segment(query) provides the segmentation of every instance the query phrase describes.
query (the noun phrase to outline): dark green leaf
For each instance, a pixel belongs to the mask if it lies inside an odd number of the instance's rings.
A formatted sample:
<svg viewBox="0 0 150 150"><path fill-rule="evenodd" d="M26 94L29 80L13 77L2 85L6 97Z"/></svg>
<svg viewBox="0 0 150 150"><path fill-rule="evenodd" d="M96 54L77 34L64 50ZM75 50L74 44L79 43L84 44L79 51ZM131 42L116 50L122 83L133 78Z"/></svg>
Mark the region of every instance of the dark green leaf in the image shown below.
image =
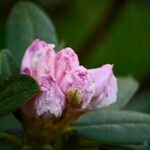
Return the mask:
<svg viewBox="0 0 150 150"><path fill-rule="evenodd" d="M106 144L99 144L100 146L99 145L100 149L105 150L149 150L150 148L150 146L146 144L144 145L145 144L141 145L120 145Z"/></svg>
<svg viewBox="0 0 150 150"><path fill-rule="evenodd" d="M139 112L150 113L150 89L148 89L140 91L138 95L127 105L125 109L130 110L138 111Z"/></svg>
<svg viewBox="0 0 150 150"><path fill-rule="evenodd" d="M73 127L76 132L77 133L82 136L93 140L97 140L101 142L111 143L132 144L139 144L150 141L150 116L146 114L134 112L126 111L120 111L98 110L86 114L79 119L74 123L74 127Z"/></svg>
<svg viewBox="0 0 150 150"><path fill-rule="evenodd" d="M0 89L0 116L6 115L7 114L15 110L21 106L24 103L28 100L30 99L36 94L40 91L39 87L36 81L32 78L26 75L15 75L17 76L12 76L3 81L3 84L1 84Z"/></svg>
<svg viewBox="0 0 150 150"><path fill-rule="evenodd" d="M0 131L11 131L22 130L22 127L19 121L11 114L9 115L7 115L0 118Z"/></svg>
<svg viewBox="0 0 150 150"><path fill-rule="evenodd" d="M0 50L0 75L5 76L7 76L19 73L19 68L16 61L15 60L11 54L9 50L5 49L4 48L1 52Z"/></svg>
<svg viewBox="0 0 150 150"><path fill-rule="evenodd" d="M139 86L138 82L131 77L126 77L128 78L118 78L118 92L117 101L113 104L108 107L108 109L120 109L126 106L129 101L130 99L131 101L131 99L139 87Z"/></svg>
<svg viewBox="0 0 150 150"><path fill-rule="evenodd" d="M128 148L128 150L150 150L150 145L149 144L145 142L143 145L132 145L124 146Z"/></svg>
<svg viewBox="0 0 150 150"><path fill-rule="evenodd" d="M33 4L30 2L18 2L14 7L10 15L7 25L7 46L18 61L18 64L22 63L21 62L22 57L26 49L31 43L35 39L40 38L38 39L43 40L49 43L52 43L56 45L57 47L57 40L54 28L52 23L48 18L46 14L37 6Z"/></svg>

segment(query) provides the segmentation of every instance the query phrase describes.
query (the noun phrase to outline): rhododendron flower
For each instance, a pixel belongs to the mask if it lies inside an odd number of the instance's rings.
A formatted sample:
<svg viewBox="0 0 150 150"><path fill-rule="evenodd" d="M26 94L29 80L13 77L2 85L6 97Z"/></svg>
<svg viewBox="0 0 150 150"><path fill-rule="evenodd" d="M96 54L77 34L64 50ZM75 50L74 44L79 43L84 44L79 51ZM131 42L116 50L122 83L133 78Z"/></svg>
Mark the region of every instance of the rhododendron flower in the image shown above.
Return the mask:
<svg viewBox="0 0 150 150"><path fill-rule="evenodd" d="M33 77L37 81L41 88L41 92L36 96L26 103L22 108L23 114L30 116L48 116L46 117L54 116L58 117L62 115L65 108L68 102L68 93L75 90L72 89L77 89L80 94L81 105L81 110L89 110L102 107L107 106L116 101L117 97L117 81L114 75L112 70L113 66L108 64L96 69L87 69L79 64L78 58L74 51L70 48L65 48L56 53L54 50L54 44L48 44L44 42L37 39L28 47L22 60L21 73L29 75Z"/></svg>

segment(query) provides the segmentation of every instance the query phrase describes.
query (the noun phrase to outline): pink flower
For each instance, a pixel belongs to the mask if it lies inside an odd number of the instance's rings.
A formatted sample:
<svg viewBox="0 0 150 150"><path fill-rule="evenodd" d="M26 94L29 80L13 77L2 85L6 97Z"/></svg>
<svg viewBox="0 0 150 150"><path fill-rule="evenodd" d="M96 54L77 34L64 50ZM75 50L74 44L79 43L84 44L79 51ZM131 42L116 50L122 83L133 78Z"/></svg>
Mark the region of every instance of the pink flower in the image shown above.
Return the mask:
<svg viewBox="0 0 150 150"><path fill-rule="evenodd" d="M34 115L39 116L43 115L46 116L57 116L55 117L61 116L68 102L67 97L68 92L74 89L79 89L82 95L82 105L81 109L86 110L107 106L116 101L117 97L117 81L114 75L112 70L113 66L108 64L96 69L91 69L89 70L84 67L79 65L78 58L74 51L70 48L65 48L56 53L54 50L54 44L48 44L44 42L37 39L30 45L26 51L22 61L21 73L29 75L33 77L39 84L41 88L41 93L25 104L22 108L23 114L34 116Z"/></svg>

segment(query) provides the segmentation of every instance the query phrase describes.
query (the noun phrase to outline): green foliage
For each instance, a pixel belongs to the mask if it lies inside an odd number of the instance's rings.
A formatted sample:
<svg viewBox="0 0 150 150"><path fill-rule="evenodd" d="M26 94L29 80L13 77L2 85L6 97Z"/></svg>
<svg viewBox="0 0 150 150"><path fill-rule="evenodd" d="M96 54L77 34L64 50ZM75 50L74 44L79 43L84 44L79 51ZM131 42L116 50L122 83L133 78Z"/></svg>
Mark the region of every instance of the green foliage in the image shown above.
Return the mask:
<svg viewBox="0 0 150 150"><path fill-rule="evenodd" d="M148 113L150 114L150 89L145 89L147 90L140 91L136 97L132 99L132 100L125 108L125 109L135 111L141 112Z"/></svg>
<svg viewBox="0 0 150 150"><path fill-rule="evenodd" d="M97 140L101 142L109 143L130 144L144 144L144 142L149 142L150 140L150 117L149 115L136 112L124 111L111 111L105 110L105 111L98 110L86 114L76 121L73 128L78 135L94 140Z"/></svg>
<svg viewBox="0 0 150 150"><path fill-rule="evenodd" d="M19 68L16 61L11 54L12 53L8 50L6 49L2 49L4 50L0 51L0 75L4 76L8 76L19 73Z"/></svg>
<svg viewBox="0 0 150 150"><path fill-rule="evenodd" d="M6 115L7 114L15 110L21 106L24 103L28 100L32 98L35 94L37 94L40 90L38 85L34 79L28 76L24 75L15 75L17 76L12 76L5 79L0 86L0 116Z"/></svg>
<svg viewBox="0 0 150 150"><path fill-rule="evenodd" d="M0 131L4 131L2 132L7 131L13 131L20 130L21 132L22 128L21 123L11 114L4 116L0 118Z"/></svg>
<svg viewBox="0 0 150 150"><path fill-rule="evenodd" d="M102 21L104 16L105 10L106 12L109 6L110 6L111 2L110 0L98 0L100 1L95 0L91 1L92 0L71 0L73 1L68 1L68 5L63 6L67 9L64 10L64 13L58 14L60 13L56 14L59 19L56 18L55 20L59 38L63 40L65 42L66 46L71 46L76 52L76 50L80 50L80 46L84 43L90 34L97 25L98 21ZM93 62L87 62L91 64ZM87 54L86 52L85 57ZM87 59L89 58L88 56ZM87 65L89 64L84 64Z"/></svg>
<svg viewBox="0 0 150 150"><path fill-rule="evenodd" d="M20 2L15 5L9 17L7 24L7 48L9 48L14 56L17 60L18 64L20 65L22 58L23 55L26 49L31 43L35 39L40 38L38 39L43 40L49 43L52 43L56 45L58 44L54 28L52 23L44 12L37 6L29 2Z"/></svg>
<svg viewBox="0 0 150 150"><path fill-rule="evenodd" d="M145 76L148 76L150 72L150 61L149 57L150 53L149 48L150 50L150 44L149 40L150 30L149 25L150 27L150 20L148 19L150 15L150 11L149 6L144 5L146 6L140 4L135 1L131 1L127 3L125 7L119 15L117 19L111 27L111 28L108 32L107 36L102 43L97 45L95 49L91 50L92 51L92 55L88 55L85 64L86 64L90 67L95 66L106 63L110 63L115 64L115 68L116 72L119 76L122 75L126 75L131 74L140 79L141 79Z"/></svg>
<svg viewBox="0 0 150 150"><path fill-rule="evenodd" d="M116 145L112 144L114 145L108 144L103 144L99 146L101 148L99 149L106 150L149 150L150 148L150 146L145 144L146 145L137 145L139 144L135 145Z"/></svg>
<svg viewBox="0 0 150 150"><path fill-rule="evenodd" d="M23 141L25 137L25 133L23 132L23 128L20 122L11 114L4 116L0 118L0 149L8 149L6 150L10 149L12 150L12 149L16 150L17 149L21 149L22 145L22 141Z"/></svg>

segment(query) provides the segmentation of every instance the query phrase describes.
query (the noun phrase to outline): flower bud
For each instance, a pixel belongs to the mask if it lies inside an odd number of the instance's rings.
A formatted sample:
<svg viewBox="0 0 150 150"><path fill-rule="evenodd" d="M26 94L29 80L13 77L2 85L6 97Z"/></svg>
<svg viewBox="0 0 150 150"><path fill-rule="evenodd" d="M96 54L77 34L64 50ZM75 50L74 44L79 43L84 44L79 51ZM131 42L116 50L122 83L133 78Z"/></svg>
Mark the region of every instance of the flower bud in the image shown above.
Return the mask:
<svg viewBox="0 0 150 150"><path fill-rule="evenodd" d="M72 88L67 94L68 103L73 107L76 108L80 108L82 104L83 96L80 90L76 88Z"/></svg>

